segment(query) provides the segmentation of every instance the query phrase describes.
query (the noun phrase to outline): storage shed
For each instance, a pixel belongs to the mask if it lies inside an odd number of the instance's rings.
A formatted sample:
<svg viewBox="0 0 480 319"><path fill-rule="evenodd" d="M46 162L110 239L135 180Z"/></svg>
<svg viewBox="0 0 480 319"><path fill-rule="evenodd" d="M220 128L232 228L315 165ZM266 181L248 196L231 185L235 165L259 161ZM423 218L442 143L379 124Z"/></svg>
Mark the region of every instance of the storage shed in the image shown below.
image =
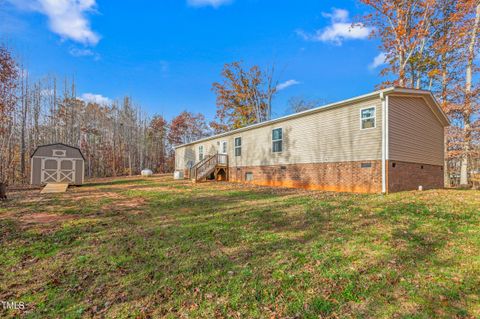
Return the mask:
<svg viewBox="0 0 480 319"><path fill-rule="evenodd" d="M50 183L67 183L71 185L79 185L83 184L85 167L84 164L85 159L79 148L60 143L53 144L50 144L38 146L31 156L31 185L40 185Z"/></svg>

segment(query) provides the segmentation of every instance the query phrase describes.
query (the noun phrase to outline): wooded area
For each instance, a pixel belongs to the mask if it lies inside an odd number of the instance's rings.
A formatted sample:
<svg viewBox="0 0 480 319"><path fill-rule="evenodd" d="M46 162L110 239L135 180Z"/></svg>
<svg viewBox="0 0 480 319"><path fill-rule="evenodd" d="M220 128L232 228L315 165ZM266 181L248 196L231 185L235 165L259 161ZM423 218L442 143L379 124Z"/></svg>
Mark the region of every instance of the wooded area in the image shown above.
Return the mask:
<svg viewBox="0 0 480 319"><path fill-rule="evenodd" d="M173 145L189 142L211 134L241 127L270 119L273 99L277 91L277 83L274 78L274 67L262 70L259 66L246 67L240 62L227 63L221 73L223 81L213 83L212 89L217 96L217 118L208 124L202 114L194 114L184 111L169 122L160 115L149 116L130 97L104 104L83 100L76 95L74 79L60 79L54 76L33 80L29 79L28 72L18 65L7 47L1 46L0 52L0 179L12 183L27 183L29 174L29 156L38 145L59 142L80 147L86 158L86 177L100 177L137 174L144 168L150 168L156 173L171 172L173 168ZM480 4L474 0L386 0L359 0L371 11L356 23L372 28L372 36L381 40L381 49L386 66L380 73L386 79L377 86L382 87L394 85L404 87L431 90L451 120L446 139L445 177L449 185L470 185L480 173L480 113L478 63ZM292 98L289 102L294 111L301 111L316 106L317 102Z"/></svg>
<svg viewBox="0 0 480 319"><path fill-rule="evenodd" d="M371 27L373 31L372 36L381 40L381 49L387 65L380 73L388 79L379 86L397 85L403 87L429 90L433 92L451 121L451 125L447 131L445 149L445 180L448 185L470 185L480 172L480 115L478 69L480 2L476 0L423 0L419 1L405 0L359 0L373 12L363 17L361 23Z"/></svg>
<svg viewBox="0 0 480 319"><path fill-rule="evenodd" d="M139 174L143 168L149 168L158 173L173 171L173 145L189 141L203 137L210 133L203 115L183 112L169 122L159 115L149 116L129 97L106 104L83 100L76 96L75 80L64 79L60 80L53 76L34 81L29 80L28 72L20 67L13 58L11 53L5 46L0 48L1 77L0 82L0 173L1 181L6 181L10 184L29 183L30 155L38 145L58 142L80 147L86 159L86 177L101 177Z"/></svg>

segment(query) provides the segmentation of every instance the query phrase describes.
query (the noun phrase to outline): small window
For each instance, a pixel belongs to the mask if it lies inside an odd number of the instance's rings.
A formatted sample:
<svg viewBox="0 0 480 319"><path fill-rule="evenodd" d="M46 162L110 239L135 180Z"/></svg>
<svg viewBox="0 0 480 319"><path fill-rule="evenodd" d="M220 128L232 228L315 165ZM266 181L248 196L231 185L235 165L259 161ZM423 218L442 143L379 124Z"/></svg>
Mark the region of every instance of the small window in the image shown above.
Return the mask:
<svg viewBox="0 0 480 319"><path fill-rule="evenodd" d="M376 114L375 107L371 107L371 108L362 109L360 110L361 116L361 129L375 128L376 124Z"/></svg>
<svg viewBox="0 0 480 319"><path fill-rule="evenodd" d="M253 173L251 172L246 172L245 175L245 181L253 181Z"/></svg>
<svg viewBox="0 0 480 319"><path fill-rule="evenodd" d="M392 168L395 168L396 167L396 163L392 163Z"/></svg>
<svg viewBox="0 0 480 319"><path fill-rule="evenodd" d="M370 163L361 163L361 168L371 168L372 164Z"/></svg>
<svg viewBox="0 0 480 319"><path fill-rule="evenodd" d="M421 169L424 169L424 167L425 166L421 165Z"/></svg>
<svg viewBox="0 0 480 319"><path fill-rule="evenodd" d="M199 161L202 161L204 158L204 150L203 145L202 145L198 147L199 155Z"/></svg>
<svg viewBox="0 0 480 319"><path fill-rule="evenodd" d="M241 137L236 137L234 141L235 143L235 156L241 156L242 152L242 142Z"/></svg>
<svg viewBox="0 0 480 319"><path fill-rule="evenodd" d="M66 150L53 150L53 156L61 157L65 157L66 155Z"/></svg>
<svg viewBox="0 0 480 319"><path fill-rule="evenodd" d="M282 152L283 150L283 135L282 128L272 129L272 152L276 153L278 152Z"/></svg>

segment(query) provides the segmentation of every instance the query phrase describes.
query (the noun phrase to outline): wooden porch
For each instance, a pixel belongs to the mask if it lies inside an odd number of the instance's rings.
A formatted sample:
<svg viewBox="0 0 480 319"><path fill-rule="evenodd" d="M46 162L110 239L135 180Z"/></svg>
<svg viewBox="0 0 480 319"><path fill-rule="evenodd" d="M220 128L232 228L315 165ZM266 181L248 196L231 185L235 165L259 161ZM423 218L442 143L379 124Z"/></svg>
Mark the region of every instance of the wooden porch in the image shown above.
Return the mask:
<svg viewBox="0 0 480 319"><path fill-rule="evenodd" d="M228 169L229 163L227 154L221 154L217 153L206 157L201 161L195 164L190 170L189 178L194 182L201 182L210 180L221 181L227 181L229 178L228 174Z"/></svg>

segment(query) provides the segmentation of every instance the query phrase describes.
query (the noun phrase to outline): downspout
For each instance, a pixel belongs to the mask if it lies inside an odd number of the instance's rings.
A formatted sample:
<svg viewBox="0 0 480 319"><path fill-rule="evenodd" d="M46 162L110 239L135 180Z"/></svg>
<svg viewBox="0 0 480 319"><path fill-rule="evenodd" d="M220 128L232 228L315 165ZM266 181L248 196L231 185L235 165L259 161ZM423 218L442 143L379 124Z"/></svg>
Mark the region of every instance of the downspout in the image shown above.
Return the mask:
<svg viewBox="0 0 480 319"><path fill-rule="evenodd" d="M386 183L386 101L385 97L384 92L380 92L380 98L382 102L382 132L381 130L382 142L381 144L382 146L381 171L382 179L382 193L385 194L387 190Z"/></svg>
<svg viewBox="0 0 480 319"><path fill-rule="evenodd" d="M389 193L389 97L390 96L386 95L385 100L385 191Z"/></svg>

